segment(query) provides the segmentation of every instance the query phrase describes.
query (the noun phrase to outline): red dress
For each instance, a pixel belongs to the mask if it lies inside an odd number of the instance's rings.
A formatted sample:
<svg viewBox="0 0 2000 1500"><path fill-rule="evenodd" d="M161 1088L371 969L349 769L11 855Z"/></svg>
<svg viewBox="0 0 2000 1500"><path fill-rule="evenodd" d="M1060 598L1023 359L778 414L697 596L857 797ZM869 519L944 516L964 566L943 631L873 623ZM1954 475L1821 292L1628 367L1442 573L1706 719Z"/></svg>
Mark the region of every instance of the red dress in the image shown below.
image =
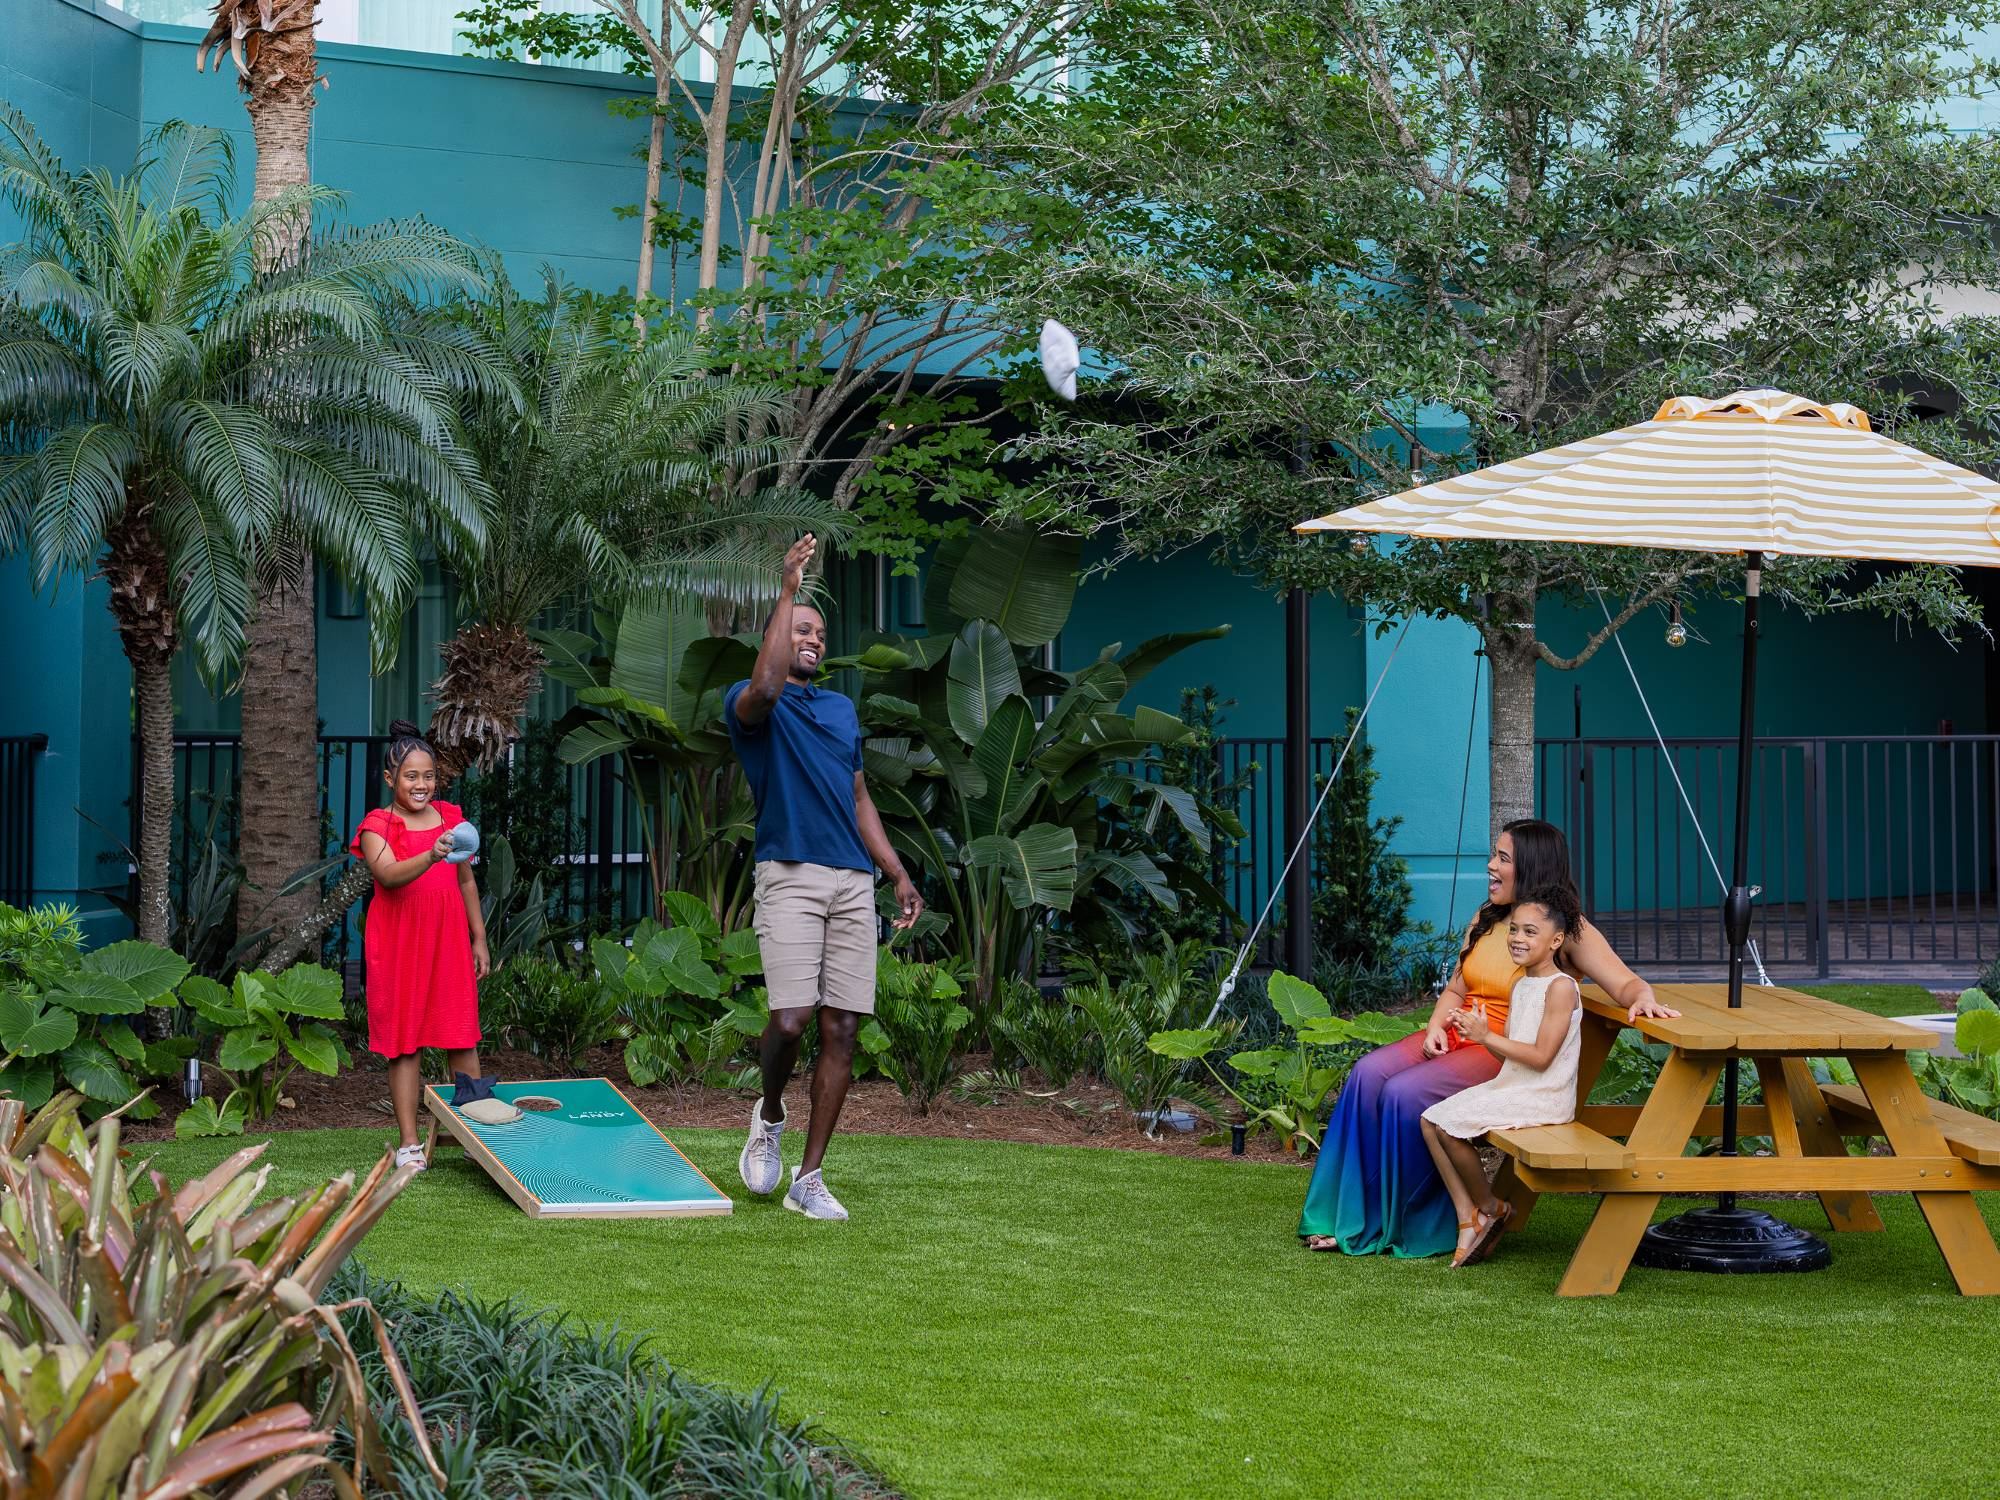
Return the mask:
<svg viewBox="0 0 2000 1500"><path fill-rule="evenodd" d="M474 1048L481 1039L469 926L457 866L442 860L402 887L387 889L378 882L366 912L364 932L365 982L370 1051L392 1058L410 1054L425 1046L453 1050ZM456 805L437 800L441 821L435 829L411 830L391 808L377 808L364 818L350 848L360 858L362 832L372 832L383 838L398 862L430 849L442 833L466 821Z"/></svg>

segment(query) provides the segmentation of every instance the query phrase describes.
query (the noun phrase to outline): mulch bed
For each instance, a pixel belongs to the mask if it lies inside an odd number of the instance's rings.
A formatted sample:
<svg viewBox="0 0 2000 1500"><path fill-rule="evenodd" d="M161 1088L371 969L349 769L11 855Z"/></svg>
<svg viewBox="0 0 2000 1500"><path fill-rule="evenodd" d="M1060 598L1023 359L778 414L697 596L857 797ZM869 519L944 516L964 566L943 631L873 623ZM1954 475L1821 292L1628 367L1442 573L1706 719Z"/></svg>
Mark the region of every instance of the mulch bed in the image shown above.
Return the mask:
<svg viewBox="0 0 2000 1500"><path fill-rule="evenodd" d="M873 1076L853 1084L838 1123L843 1132L1144 1150L1187 1157L1229 1158L1227 1133L1215 1144L1210 1126L1191 1133L1167 1131L1149 1140L1110 1088L1081 1082L1043 1098L1044 1087L1030 1080L1030 1091L990 1103L973 1103L946 1094L925 1114L915 1113L891 1081ZM606 1047L587 1053L569 1073L530 1053L482 1047L481 1066L507 1081L604 1076L619 1086L646 1117L670 1135L675 1128L747 1129L752 1093L695 1086L638 1088L629 1083L618 1048ZM286 1083L293 1107L280 1109L269 1123L252 1129L379 1128L387 1143L394 1129L386 1112L387 1076L380 1059L356 1053L356 1066L330 1078L297 1069ZM157 1119L129 1124L124 1138L136 1142L170 1139L181 1103L163 1089L157 1095L165 1107ZM800 1076L786 1093L794 1128L803 1132L810 1112L805 1076ZM1269 1133L1249 1139L1245 1159L1269 1161L1293 1160ZM970 1071L989 1067L990 1058L969 1058Z"/></svg>

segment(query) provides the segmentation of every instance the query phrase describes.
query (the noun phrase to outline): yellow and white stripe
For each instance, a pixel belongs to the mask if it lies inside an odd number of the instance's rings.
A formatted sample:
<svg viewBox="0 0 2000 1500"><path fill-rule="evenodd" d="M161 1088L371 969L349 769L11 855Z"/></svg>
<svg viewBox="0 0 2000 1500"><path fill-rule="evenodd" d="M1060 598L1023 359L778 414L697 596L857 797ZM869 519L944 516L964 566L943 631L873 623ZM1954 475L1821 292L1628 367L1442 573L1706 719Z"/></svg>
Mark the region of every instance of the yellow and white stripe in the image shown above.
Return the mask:
<svg viewBox="0 0 2000 1500"><path fill-rule="evenodd" d="M1652 420L1303 522L1298 531L1363 531L1447 539L1536 541L1685 550L1849 557L1968 566L2000 566L2000 484L1872 431L1866 413L1845 404L1817 404L1779 391L1743 391L1717 400L1680 396L1664 404Z"/></svg>

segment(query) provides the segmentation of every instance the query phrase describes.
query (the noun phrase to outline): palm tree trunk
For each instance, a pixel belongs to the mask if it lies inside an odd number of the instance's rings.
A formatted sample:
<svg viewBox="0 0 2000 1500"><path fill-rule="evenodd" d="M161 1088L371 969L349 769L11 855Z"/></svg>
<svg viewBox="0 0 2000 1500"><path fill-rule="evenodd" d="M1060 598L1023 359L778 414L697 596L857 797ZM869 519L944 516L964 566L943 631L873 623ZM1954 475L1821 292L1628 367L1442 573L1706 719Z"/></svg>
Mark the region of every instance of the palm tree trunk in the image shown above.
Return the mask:
<svg viewBox="0 0 2000 1500"><path fill-rule="evenodd" d="M137 937L165 947L171 939L170 881L171 835L176 809L173 744L174 718L171 665L178 644L177 619L171 600L166 559L150 527L150 507L141 491L128 490L126 507L108 534L102 571L123 648L133 671L140 763L137 841L138 887Z"/></svg>
<svg viewBox="0 0 2000 1500"><path fill-rule="evenodd" d="M316 904L310 888L281 898L276 895L291 874L322 856L318 762L316 627L313 586L315 565L310 552L297 544L282 547L274 565L260 571L254 616L247 631L242 696L240 851L258 925L291 926ZM263 33L244 79L256 150L254 199L262 203L311 184L309 144L317 64L313 25L303 24ZM281 220L278 232L260 248L258 270L264 273L293 261L310 226L303 214Z"/></svg>

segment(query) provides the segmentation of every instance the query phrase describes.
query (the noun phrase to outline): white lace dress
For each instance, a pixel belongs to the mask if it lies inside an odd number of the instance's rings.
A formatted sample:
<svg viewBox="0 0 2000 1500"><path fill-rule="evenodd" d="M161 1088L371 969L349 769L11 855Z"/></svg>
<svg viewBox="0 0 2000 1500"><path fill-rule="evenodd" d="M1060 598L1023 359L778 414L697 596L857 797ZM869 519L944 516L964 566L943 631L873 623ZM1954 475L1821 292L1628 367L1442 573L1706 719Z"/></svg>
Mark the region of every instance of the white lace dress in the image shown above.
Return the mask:
<svg viewBox="0 0 2000 1500"><path fill-rule="evenodd" d="M1579 999L1573 1004L1566 1036L1547 1068L1540 1071L1508 1058L1494 1078L1444 1098L1423 1112L1423 1118L1455 1138L1473 1139L1491 1130L1570 1122L1575 1118L1582 1007ZM1521 977L1512 992L1505 1034L1510 1040L1532 1044L1540 1031L1546 999L1552 985L1574 986L1568 975L1558 974L1543 978Z"/></svg>

